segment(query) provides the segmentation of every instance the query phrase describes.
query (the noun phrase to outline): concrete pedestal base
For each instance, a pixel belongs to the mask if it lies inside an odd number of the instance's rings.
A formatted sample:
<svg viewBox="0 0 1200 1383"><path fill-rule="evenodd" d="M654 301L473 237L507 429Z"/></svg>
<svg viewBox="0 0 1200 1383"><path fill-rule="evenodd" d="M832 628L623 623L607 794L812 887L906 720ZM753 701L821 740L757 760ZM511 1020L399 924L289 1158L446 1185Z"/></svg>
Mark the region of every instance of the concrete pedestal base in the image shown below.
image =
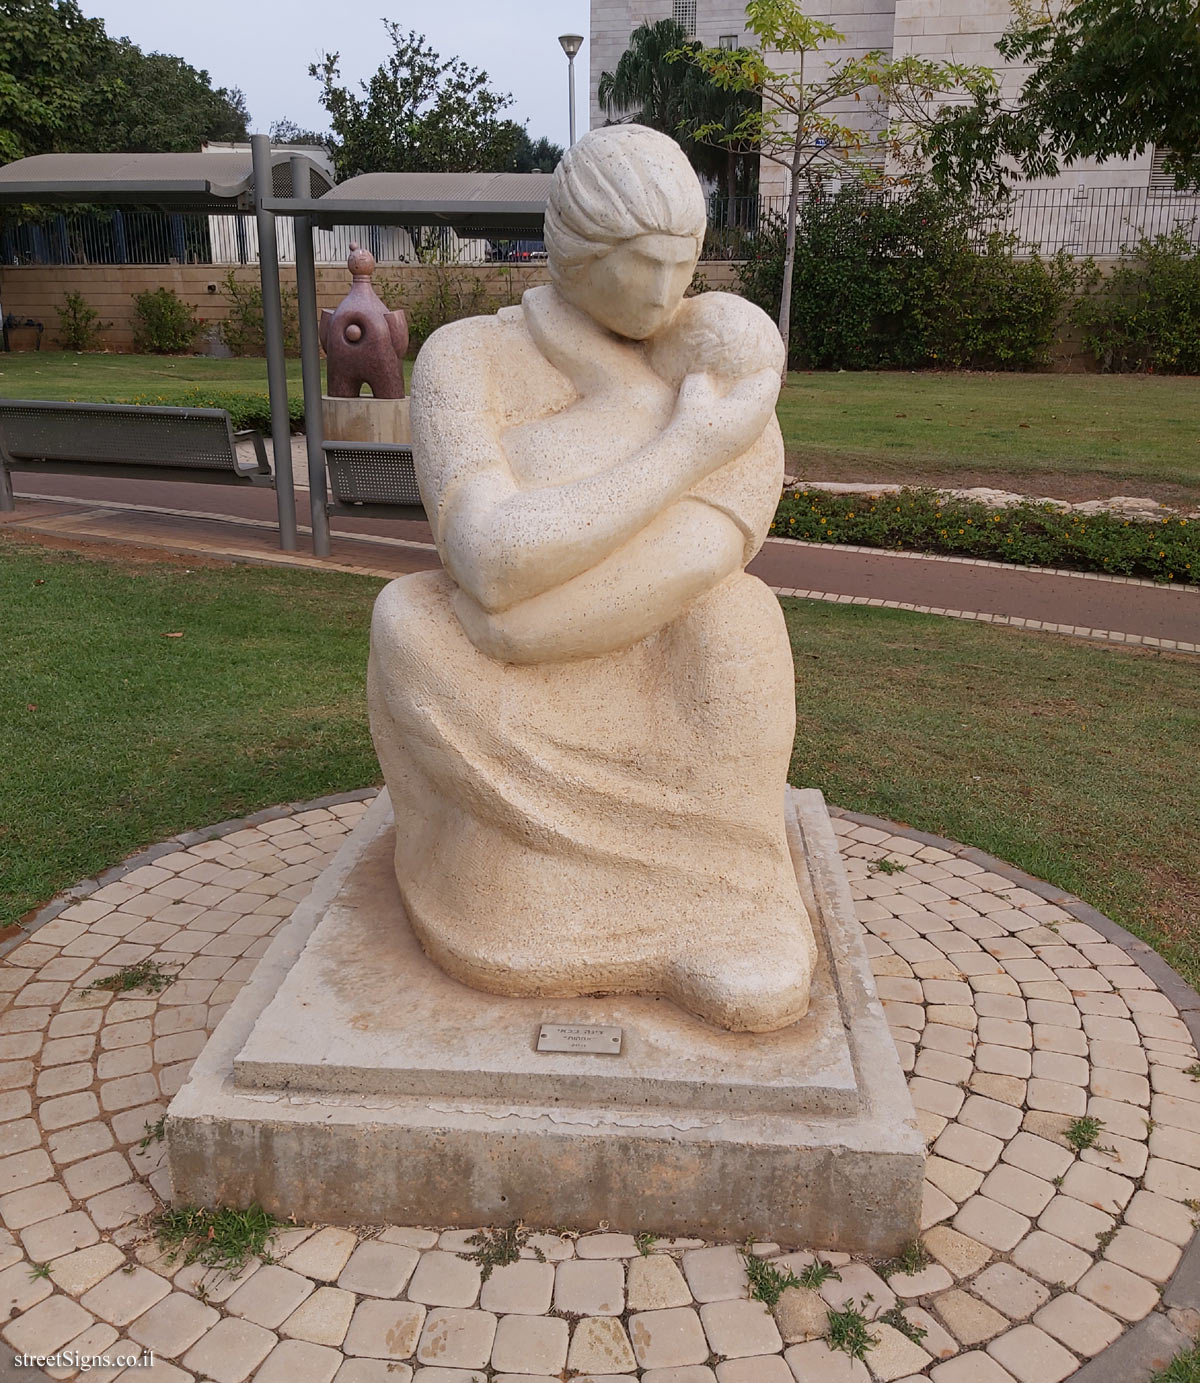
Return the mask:
<svg viewBox="0 0 1200 1383"><path fill-rule="evenodd" d="M510 999L476 992L447 977L425 957L405 920L391 868L392 822L386 795L381 797L301 904L208 1044L168 1111L167 1136L174 1189L181 1202L244 1205L255 1199L281 1218L349 1223L593 1225L605 1219L614 1229L740 1241L746 1237L871 1254L892 1254L917 1236L925 1149L873 983L827 813L818 792L789 795L789 839L822 954L809 1015L794 1027L770 1034L727 1034L656 998ZM535 1050L545 1023L621 1028L620 1054Z"/></svg>
<svg viewBox="0 0 1200 1383"><path fill-rule="evenodd" d="M410 399L377 399L367 394L355 398L322 396L323 433L326 439L348 442L411 446Z"/></svg>

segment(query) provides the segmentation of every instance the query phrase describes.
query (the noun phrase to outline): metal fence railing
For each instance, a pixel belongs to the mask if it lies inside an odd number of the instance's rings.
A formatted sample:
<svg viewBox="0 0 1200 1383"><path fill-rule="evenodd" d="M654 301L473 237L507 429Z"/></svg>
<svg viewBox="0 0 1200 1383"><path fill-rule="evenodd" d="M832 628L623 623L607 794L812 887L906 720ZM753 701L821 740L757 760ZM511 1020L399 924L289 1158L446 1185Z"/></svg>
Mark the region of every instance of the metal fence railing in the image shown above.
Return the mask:
<svg viewBox="0 0 1200 1383"><path fill-rule="evenodd" d="M258 263L257 229L253 215L110 209L7 223L0 233L0 265L141 265L196 264L232 266ZM1081 186L1015 190L1003 204L981 209L979 237L994 229L1015 236L1021 251L1109 258L1143 239L1178 231L1200 246L1200 193L1146 188ZM527 233L496 228L460 235L446 227L345 226L314 232L317 264L345 264L351 239L368 247L382 266L441 261L468 264L536 262L545 258L544 242ZM757 236L782 224L787 200L779 195L726 198L715 192L709 200L709 224L702 258L707 261L739 260L755 252ZM280 217L277 226L280 260L286 263L295 261L291 219Z"/></svg>

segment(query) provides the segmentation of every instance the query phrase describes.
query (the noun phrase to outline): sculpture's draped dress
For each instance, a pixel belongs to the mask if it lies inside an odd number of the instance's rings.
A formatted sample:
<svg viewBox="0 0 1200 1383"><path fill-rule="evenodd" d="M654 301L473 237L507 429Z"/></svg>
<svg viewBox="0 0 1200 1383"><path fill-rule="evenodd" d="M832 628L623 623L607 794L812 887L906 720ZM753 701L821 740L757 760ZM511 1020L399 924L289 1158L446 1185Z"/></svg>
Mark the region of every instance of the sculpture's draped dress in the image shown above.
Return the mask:
<svg viewBox="0 0 1200 1383"><path fill-rule="evenodd" d="M372 731L396 814L396 869L405 906L427 952L448 972L478 988L500 993L551 995L651 990L684 1002L693 985L734 984L744 963L746 987L762 980L763 956L775 955L783 971L811 972L813 943L785 841L783 793L794 728L794 673L780 606L766 586L738 569L670 621L629 648L595 657L521 665L496 661L473 646L454 611L456 585L444 527L458 487L471 483L471 457L438 453L417 410L439 408L436 378L421 379L414 382L414 439L422 494L447 571L403 577L383 591L375 612L369 675ZM508 430L569 407L573 387L537 350L520 307L451 327L438 364L474 374L495 420L498 454ZM696 491L740 528L747 562L767 533L782 478L782 444L774 419L753 449L709 477ZM791 1019L807 1001L793 997Z"/></svg>

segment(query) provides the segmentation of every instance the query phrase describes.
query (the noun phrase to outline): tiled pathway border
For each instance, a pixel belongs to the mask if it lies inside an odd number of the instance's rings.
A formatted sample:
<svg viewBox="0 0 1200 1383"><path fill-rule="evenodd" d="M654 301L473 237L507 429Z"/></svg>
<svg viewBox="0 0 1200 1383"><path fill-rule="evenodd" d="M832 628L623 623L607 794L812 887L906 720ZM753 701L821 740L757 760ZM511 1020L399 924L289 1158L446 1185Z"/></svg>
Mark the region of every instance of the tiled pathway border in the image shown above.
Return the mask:
<svg viewBox="0 0 1200 1383"><path fill-rule="evenodd" d="M931 1149L924 1218L930 1267L882 1280L869 1264L826 1253L842 1275L815 1292L788 1290L774 1319L746 1296L745 1275L733 1247L661 1242L647 1257L624 1235L541 1236L546 1258L499 1270L480 1292L478 1268L460 1256L464 1231L296 1229L281 1233L271 1266L255 1263L234 1283L163 1263L140 1222L168 1190L161 1144L138 1145L276 930L375 793L368 791L269 810L165 841L55 900L0 949L0 1218L0 1335L13 1351L111 1353L152 1346L160 1362L127 1380L289 1383L465 1383L475 1379L748 1383L1011 1383L1138 1383L1190 1342L1200 1324L1200 1241L1192 1238L1200 1186L1200 1082L1189 1076L1200 1034L1200 998L1151 949L1081 901L972 848L858 814L833 811L880 992ZM895 1305L928 1332L920 1346L878 1320L867 1369L815 1340L826 1307L867 1298L869 1316ZM160 996L115 997L83 986L115 968L151 956L182 971ZM1074 1156L1060 1137L1070 1118L1087 1112L1103 1119L1102 1146ZM758 1244L754 1251L800 1270L812 1255ZM892 874L870 868L883 856L905 866Z"/></svg>

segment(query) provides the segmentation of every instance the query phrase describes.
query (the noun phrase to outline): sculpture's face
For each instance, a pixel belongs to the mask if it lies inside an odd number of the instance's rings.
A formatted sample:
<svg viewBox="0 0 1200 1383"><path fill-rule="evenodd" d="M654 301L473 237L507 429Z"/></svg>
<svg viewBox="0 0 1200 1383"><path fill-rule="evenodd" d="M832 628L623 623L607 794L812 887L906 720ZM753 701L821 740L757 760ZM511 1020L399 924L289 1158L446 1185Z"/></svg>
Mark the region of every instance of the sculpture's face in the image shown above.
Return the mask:
<svg viewBox="0 0 1200 1383"><path fill-rule="evenodd" d="M560 276L559 286L565 297L575 306L620 337L643 341L655 335L673 317L690 283L698 258L699 248L695 238L662 234L646 234L632 239Z"/></svg>

